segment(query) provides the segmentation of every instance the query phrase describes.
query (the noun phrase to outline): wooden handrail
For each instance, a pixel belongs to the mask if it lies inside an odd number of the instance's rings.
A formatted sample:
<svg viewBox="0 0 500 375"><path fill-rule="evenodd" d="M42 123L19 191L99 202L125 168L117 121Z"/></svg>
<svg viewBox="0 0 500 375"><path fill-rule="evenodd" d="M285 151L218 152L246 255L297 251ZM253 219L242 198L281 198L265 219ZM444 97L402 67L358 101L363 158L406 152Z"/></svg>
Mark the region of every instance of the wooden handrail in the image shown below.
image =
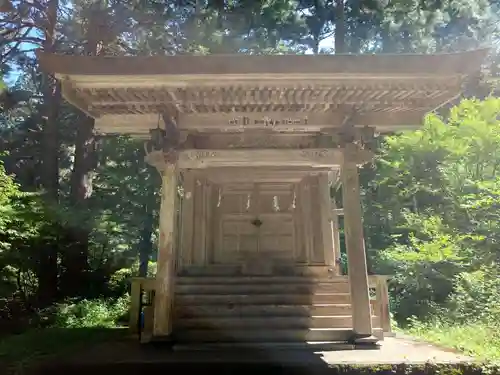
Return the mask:
<svg viewBox="0 0 500 375"><path fill-rule="evenodd" d="M156 281L154 278L134 277L131 280L131 298L129 310L129 329L131 333L139 333L140 315L141 315L142 295L143 291L151 292L155 290Z"/></svg>
<svg viewBox="0 0 500 375"><path fill-rule="evenodd" d="M375 289L377 306L381 321L381 327L384 333L391 333L392 331L391 326L389 304L389 299L387 282L390 276L377 275L373 275L369 278L373 278L375 283L374 287Z"/></svg>

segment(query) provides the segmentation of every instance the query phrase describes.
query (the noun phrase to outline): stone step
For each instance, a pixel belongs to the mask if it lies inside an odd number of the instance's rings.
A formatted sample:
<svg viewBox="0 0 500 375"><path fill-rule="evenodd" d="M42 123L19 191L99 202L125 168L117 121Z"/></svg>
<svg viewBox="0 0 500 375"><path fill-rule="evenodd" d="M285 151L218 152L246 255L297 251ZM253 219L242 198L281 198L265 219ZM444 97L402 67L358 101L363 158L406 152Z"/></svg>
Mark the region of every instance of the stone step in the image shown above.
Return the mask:
<svg viewBox="0 0 500 375"><path fill-rule="evenodd" d="M205 318L196 317L180 319L176 320L176 326L181 328L216 329L220 329L224 330L236 328L273 329L282 329L286 328L293 329L322 328L352 328L352 316L340 316L323 316L301 317L279 317L275 316L255 317L247 318L249 317L203 317ZM372 323L374 327L380 327L380 321L379 317L372 317Z"/></svg>
<svg viewBox="0 0 500 375"><path fill-rule="evenodd" d="M225 305L229 306L236 305L267 305L271 304L286 305L303 305L326 304L346 304L350 303L350 294L345 293L329 294L318 294L245 294L209 294L197 295L191 294L187 295L183 294L176 294L175 303L180 306L191 305Z"/></svg>
<svg viewBox="0 0 500 375"><path fill-rule="evenodd" d="M213 284L209 283L205 284L176 284L176 294L189 294L193 295L206 294L281 294L309 294L320 293L345 294L350 292L348 283L297 283L277 284L272 282L268 284L262 283L251 284L247 283L224 284Z"/></svg>
<svg viewBox="0 0 500 375"><path fill-rule="evenodd" d="M218 329L198 329L176 330L175 338L178 343L194 342L201 343L245 342L295 342L312 341L316 342L335 341L346 341L352 336L352 329L319 329L311 328L309 329L227 329L222 330ZM374 335L382 335L381 329L374 329Z"/></svg>
<svg viewBox="0 0 500 375"><path fill-rule="evenodd" d="M320 277L296 276L180 276L176 278L176 285L194 284L198 285L217 284L228 284L232 285L237 284L262 284L266 285L277 284L318 284L316 283L348 284L348 277L334 276L330 278Z"/></svg>

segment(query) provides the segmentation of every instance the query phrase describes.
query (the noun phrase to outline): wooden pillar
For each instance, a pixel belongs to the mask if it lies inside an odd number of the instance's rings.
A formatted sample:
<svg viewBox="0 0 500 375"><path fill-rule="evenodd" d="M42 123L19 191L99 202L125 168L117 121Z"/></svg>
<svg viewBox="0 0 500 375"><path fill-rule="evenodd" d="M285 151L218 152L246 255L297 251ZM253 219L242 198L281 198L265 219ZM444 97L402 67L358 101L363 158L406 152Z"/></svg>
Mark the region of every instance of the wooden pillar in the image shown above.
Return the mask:
<svg viewBox="0 0 500 375"><path fill-rule="evenodd" d="M207 205L206 201L207 197L207 182L205 177L202 173L198 173L196 177L194 192L195 190L194 199L194 225L193 264L197 266L204 266L206 263L206 242L207 228L206 211Z"/></svg>
<svg viewBox="0 0 500 375"><path fill-rule="evenodd" d="M379 307L379 311L381 323L381 328L383 329L383 333L391 333L392 331L390 318L389 303L389 299L387 283L387 278L384 276L377 276L376 296Z"/></svg>
<svg viewBox="0 0 500 375"><path fill-rule="evenodd" d="M159 244L157 260L157 266L154 311L153 335L157 337L168 336L172 333L172 325L175 273L174 238L175 216L175 205L177 190L177 169L175 163L165 163L163 168L159 169L162 178L160 216L159 219Z"/></svg>
<svg viewBox="0 0 500 375"><path fill-rule="evenodd" d="M182 208L182 244L180 257L181 261L181 266L188 267L193 264L193 242L194 230L193 232L194 224L194 206L195 182L193 173L190 171L185 171L184 174L183 184L184 192L184 198Z"/></svg>
<svg viewBox="0 0 500 375"><path fill-rule="evenodd" d="M294 221L295 225L294 234L295 258L296 262L303 264L307 263L307 255L306 248L304 240L304 220L302 196L303 196L302 192L303 182L296 183L294 195L295 200Z"/></svg>
<svg viewBox="0 0 500 375"><path fill-rule="evenodd" d="M314 259L313 254L313 248L314 244L313 239L312 217L311 206L311 193L310 195L311 176L307 176L304 180L302 187L300 196L302 212L303 236L307 264L312 264Z"/></svg>
<svg viewBox="0 0 500 375"><path fill-rule="evenodd" d="M322 240L325 264L331 268L335 268L335 258L332 225L332 218L333 212L332 212L330 192L328 173L321 173L318 178L320 206L320 215L322 236Z"/></svg>
<svg viewBox="0 0 500 375"><path fill-rule="evenodd" d="M321 192L319 186L319 175L311 175L309 181L310 181L309 190L310 207L309 222L312 228L311 233L312 244L311 263L315 265L325 265L325 255L323 237L323 226L322 220L323 218L321 205L323 204Z"/></svg>
<svg viewBox="0 0 500 375"><path fill-rule="evenodd" d="M141 287L141 283L140 279L134 278L131 281L131 286L129 316L129 331L132 333L139 333L139 324L141 309L141 297L142 292Z"/></svg>
<svg viewBox="0 0 500 375"><path fill-rule="evenodd" d="M333 244L334 251L333 249L335 264L334 270L337 275L342 275L342 269L340 261L341 255L340 231L338 214L336 211L336 205L335 200L331 200L332 215L331 226L332 230Z"/></svg>
<svg viewBox="0 0 500 375"><path fill-rule="evenodd" d="M348 263L348 273L350 285L352 309L353 331L356 339L372 340L372 327L366 257L364 244L362 218L362 211L360 198L358 169L356 163L357 146L349 142L344 149L344 158L341 170L344 216L345 234Z"/></svg>

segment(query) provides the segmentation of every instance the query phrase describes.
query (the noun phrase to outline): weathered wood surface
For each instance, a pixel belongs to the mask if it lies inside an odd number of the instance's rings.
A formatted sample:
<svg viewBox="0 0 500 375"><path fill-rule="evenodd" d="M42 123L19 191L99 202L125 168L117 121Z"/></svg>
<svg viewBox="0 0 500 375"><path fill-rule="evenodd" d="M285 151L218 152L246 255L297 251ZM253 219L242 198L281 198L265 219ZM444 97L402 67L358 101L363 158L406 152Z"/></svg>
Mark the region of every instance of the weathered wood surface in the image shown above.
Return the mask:
<svg viewBox="0 0 500 375"><path fill-rule="evenodd" d="M232 150L217 150L213 149L199 150L196 149L179 151L178 167L189 169L216 167L274 167L278 166L289 167L337 167L342 164L344 152L341 148L331 149L326 148L324 149L267 149L245 150L238 149ZM373 153L368 150L357 150L351 157L351 162L358 164L365 164L373 159Z"/></svg>
<svg viewBox="0 0 500 375"><path fill-rule="evenodd" d="M351 293L353 309L353 329L356 334L363 335L372 335L372 330L371 315L369 301L369 291L365 248L363 232L362 215L358 169L353 157L357 151L355 144L348 144L344 150L344 161L341 168L342 190L344 214L344 224L347 256L348 260L348 272L351 289Z"/></svg>
<svg viewBox="0 0 500 375"><path fill-rule="evenodd" d="M155 278L135 277L131 279L131 294L129 310L129 329L131 333L138 333L140 320L142 295L144 291L147 293L156 290L156 282Z"/></svg>
<svg viewBox="0 0 500 375"><path fill-rule="evenodd" d="M96 119L96 127L104 132L143 134L151 127L151 117L162 113L178 120L177 126L188 129L237 129L244 118L250 119L246 125L253 128L282 130L307 129L317 131L320 126L337 127L342 125L345 117L352 112L352 106L363 106L363 111L353 123L357 125L374 125L380 131L420 125L423 115L459 95L467 75L478 72L486 50L480 50L455 54L425 55L303 56L190 56L102 58L58 55L39 52L39 61L45 71L54 72L63 83L62 90L68 101ZM135 122L130 115L145 116ZM304 114L311 117L311 121L304 121ZM221 113L225 113L225 121L221 121ZM203 116L197 119L188 116ZM255 115L260 119L255 123Z"/></svg>
<svg viewBox="0 0 500 375"><path fill-rule="evenodd" d="M161 202L159 224L159 245L157 261L156 288L154 311L154 315L153 336L169 336L172 331L174 288L175 277L174 238L175 214L175 205L177 190L177 167L173 164L166 164L164 168L161 172L162 178L162 183Z"/></svg>
<svg viewBox="0 0 500 375"><path fill-rule="evenodd" d="M349 278L345 276L329 277L320 276L312 277L301 277L257 276L212 276L208 277L198 276L183 276L178 278L176 289L176 302L173 314L175 318L175 328L179 330L192 329L196 330L216 327L224 332L236 329L272 330L277 328L289 330L290 335L300 335L297 329L349 329L353 327L352 306L349 290ZM390 326L387 287L387 276L371 275L368 278L370 288L375 289L375 298L370 300L371 312L372 332L383 340L382 332L390 334ZM144 342L151 338L153 322L153 309L149 305L144 311L144 328L141 336ZM156 289L155 279L135 278L133 282L147 289ZM137 327L137 321L130 323Z"/></svg>
<svg viewBox="0 0 500 375"><path fill-rule="evenodd" d="M331 218L331 224L333 236L333 249L335 264L334 269L337 275L340 275L342 271L340 262L341 254L340 230L339 221L339 211L342 210L342 216L343 214L343 209L337 209L335 200L333 199L331 202L332 211Z"/></svg>
<svg viewBox="0 0 500 375"><path fill-rule="evenodd" d="M348 55L252 55L243 54L198 56L178 55L174 56L128 57L108 57L103 58L86 56L60 55L37 50L37 56L43 69L63 75L87 75L89 80L96 80L95 75L130 75L134 76L179 75L203 76L212 74L221 80L221 76L242 75L282 74L285 79L296 74L315 74L319 78L332 74L339 74L352 77L361 74L383 74L395 76L400 75L406 76L418 73L425 76L457 74L469 74L475 72L488 53L489 49L479 49L465 52L433 54L382 54Z"/></svg>
<svg viewBox="0 0 500 375"><path fill-rule="evenodd" d="M330 193L330 188L327 173L323 173L318 178L319 193L320 209L320 213L322 240L325 263L329 266L335 269L335 252L333 236L334 236L334 228L332 225L332 211Z"/></svg>

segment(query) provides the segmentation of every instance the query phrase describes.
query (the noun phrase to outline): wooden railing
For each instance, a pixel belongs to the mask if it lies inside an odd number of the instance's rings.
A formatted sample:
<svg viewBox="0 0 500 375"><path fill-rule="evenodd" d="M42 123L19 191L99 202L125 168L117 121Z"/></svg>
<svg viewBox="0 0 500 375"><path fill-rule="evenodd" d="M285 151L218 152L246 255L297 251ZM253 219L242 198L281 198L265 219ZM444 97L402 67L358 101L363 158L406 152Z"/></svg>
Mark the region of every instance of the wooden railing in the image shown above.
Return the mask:
<svg viewBox="0 0 500 375"><path fill-rule="evenodd" d="M129 329L131 333L137 334L141 334L141 341L147 341L151 338L153 330L154 298L155 282L155 278L146 278L136 277L131 279L131 299L129 313ZM368 277L372 298L372 305L374 308L373 314L380 317L380 325L385 335L392 334L389 307L388 289L387 282L390 277L381 275L371 275ZM344 279L348 283L348 276L336 276Z"/></svg>
<svg viewBox="0 0 500 375"><path fill-rule="evenodd" d="M374 311L375 315L380 316L381 328L383 329L384 335L392 334L390 315L389 303L388 286L388 282L389 276L381 275L369 275L369 285L370 289L374 290L375 307L377 311Z"/></svg>
<svg viewBox="0 0 500 375"><path fill-rule="evenodd" d="M134 334L140 334L141 340L145 342L150 340L153 332L154 312L154 295L156 279L154 278L135 277L131 279L131 298L129 310L129 331Z"/></svg>

